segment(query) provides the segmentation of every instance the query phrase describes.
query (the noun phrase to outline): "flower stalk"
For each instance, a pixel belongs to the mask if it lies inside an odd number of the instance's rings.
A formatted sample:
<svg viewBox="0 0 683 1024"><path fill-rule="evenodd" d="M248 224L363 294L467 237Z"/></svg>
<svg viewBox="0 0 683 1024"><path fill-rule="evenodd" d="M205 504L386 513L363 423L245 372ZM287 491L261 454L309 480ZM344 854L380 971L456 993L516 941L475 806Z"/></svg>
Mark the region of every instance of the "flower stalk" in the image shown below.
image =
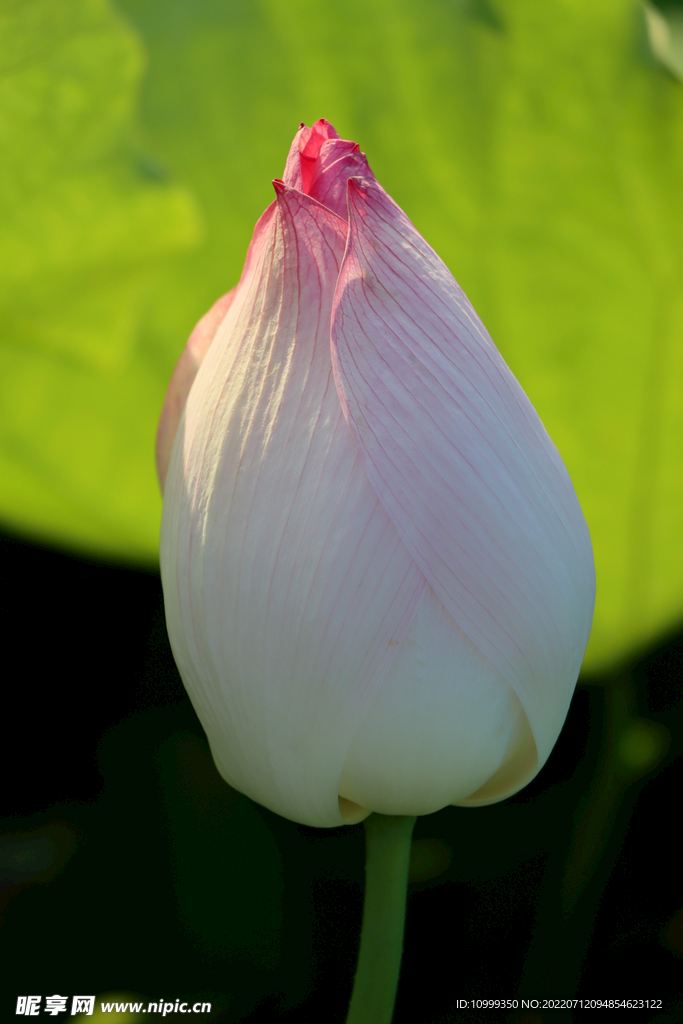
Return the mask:
<svg viewBox="0 0 683 1024"><path fill-rule="evenodd" d="M365 820L366 843L366 872L364 905L359 956L347 1024L390 1024L393 1014L403 949L408 874L410 859L411 839L416 817L373 814Z"/></svg>

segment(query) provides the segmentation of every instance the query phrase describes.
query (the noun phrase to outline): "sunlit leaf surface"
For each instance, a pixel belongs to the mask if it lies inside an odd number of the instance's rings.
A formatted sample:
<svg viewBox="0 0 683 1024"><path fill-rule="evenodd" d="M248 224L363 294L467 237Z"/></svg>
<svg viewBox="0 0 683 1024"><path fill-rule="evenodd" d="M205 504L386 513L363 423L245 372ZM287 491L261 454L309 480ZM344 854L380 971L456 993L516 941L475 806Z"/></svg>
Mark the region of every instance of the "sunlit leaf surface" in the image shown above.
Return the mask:
<svg viewBox="0 0 683 1024"><path fill-rule="evenodd" d="M164 359L155 351L153 304L164 305L154 281L164 260L198 241L198 211L188 191L165 182L135 143L132 121L144 64L143 49L135 34L105 0L5 0L0 11L0 417L0 514L5 523L58 542L115 555L154 559L160 504L151 455L157 411L163 396Z"/></svg>
<svg viewBox="0 0 683 1024"><path fill-rule="evenodd" d="M679 621L683 612L681 509L683 505L683 85L653 56L642 6L634 0L389 0L329 5L297 0L119 0L130 30L102 2L24 2L2 8L13 33L3 57L2 135L12 159L0 171L1 200L9 215L1 230L2 406L0 512L9 523L79 545L132 557L155 557L159 510L151 459L154 424L167 378L193 323L238 277L254 222L273 196L269 180L281 174L287 149L298 123L325 116L366 151L376 174L457 276L535 405L568 465L592 532L598 573L598 603L585 667L595 669L619 658ZM141 146L132 143L131 107L140 73L140 44L149 52L139 113ZM204 241L190 248L197 231L188 192L203 212ZM150 152L171 177L158 180Z"/></svg>

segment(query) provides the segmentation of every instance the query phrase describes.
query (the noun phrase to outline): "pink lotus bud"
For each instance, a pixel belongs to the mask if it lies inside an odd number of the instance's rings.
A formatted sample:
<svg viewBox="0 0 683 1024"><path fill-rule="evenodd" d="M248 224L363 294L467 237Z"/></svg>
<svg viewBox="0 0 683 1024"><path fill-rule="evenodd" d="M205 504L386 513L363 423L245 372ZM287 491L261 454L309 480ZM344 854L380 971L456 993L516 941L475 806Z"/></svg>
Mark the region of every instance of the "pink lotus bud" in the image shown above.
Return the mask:
<svg viewBox="0 0 683 1024"><path fill-rule="evenodd" d="M162 421L161 476L177 429L166 482L161 541L161 564L169 635L178 667L206 733L219 771L230 784L288 819L323 827L359 820L371 812L425 815L449 804L480 805L503 799L528 783L546 761L564 722L591 627L595 582L589 533L566 469L530 403L450 272L374 178L364 155L323 120L297 133L274 201L257 223L240 283L203 333L205 356L192 384L198 344L175 380Z"/></svg>

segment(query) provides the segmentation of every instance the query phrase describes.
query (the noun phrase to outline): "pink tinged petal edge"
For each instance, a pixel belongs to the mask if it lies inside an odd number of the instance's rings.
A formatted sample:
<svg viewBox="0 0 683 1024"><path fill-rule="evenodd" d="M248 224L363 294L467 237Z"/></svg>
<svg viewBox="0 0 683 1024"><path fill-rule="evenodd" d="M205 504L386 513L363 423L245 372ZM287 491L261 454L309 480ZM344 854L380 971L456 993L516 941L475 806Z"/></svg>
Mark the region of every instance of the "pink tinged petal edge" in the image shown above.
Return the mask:
<svg viewBox="0 0 683 1024"><path fill-rule="evenodd" d="M289 150L282 178L283 182L289 187L296 189L304 192L301 163L301 144L305 132L309 132L312 130L301 123L293 140Z"/></svg>
<svg viewBox="0 0 683 1024"><path fill-rule="evenodd" d="M250 275L252 262L260 250L265 226L272 216L275 204L271 204L257 221L239 284L220 297L195 326L176 366L167 390L157 430L155 455L157 471L161 489L163 494L173 448L188 396L199 368L235 302L241 285Z"/></svg>
<svg viewBox="0 0 683 1024"><path fill-rule="evenodd" d="M332 376L329 336L332 299L346 239L346 224L315 200L278 183L278 198L258 225L238 294L197 375L173 451L162 524L161 560L169 634L179 668L209 739L218 768L229 783L275 811L300 822L323 827L343 824L337 788L348 750L391 665L427 585L363 472L356 442L343 417Z"/></svg>
<svg viewBox="0 0 683 1024"><path fill-rule="evenodd" d="M157 431L155 452L157 472L162 492L164 487L174 441L189 393L199 368L221 323L235 298L236 288L219 298L205 315L196 324L176 365L166 393Z"/></svg>
<svg viewBox="0 0 683 1024"><path fill-rule="evenodd" d="M217 334L222 331L230 312L240 308L240 303L235 301L240 293L241 285L250 278L253 262L259 258L264 238L275 209L275 202L266 209L257 222L239 283L231 291L220 297L195 326L176 366L167 390L157 431L156 444L156 466L161 489L163 494L173 448L189 394L199 369ZM226 333L231 334L231 320Z"/></svg>
<svg viewBox="0 0 683 1024"><path fill-rule="evenodd" d="M349 239L336 290L332 324L332 362L340 402L359 447L369 480L410 553L458 625L510 684L525 710L538 752L538 769L545 762L564 721L590 632L596 585L589 533L566 469L532 406L450 272L387 194L365 181L349 181Z"/></svg>

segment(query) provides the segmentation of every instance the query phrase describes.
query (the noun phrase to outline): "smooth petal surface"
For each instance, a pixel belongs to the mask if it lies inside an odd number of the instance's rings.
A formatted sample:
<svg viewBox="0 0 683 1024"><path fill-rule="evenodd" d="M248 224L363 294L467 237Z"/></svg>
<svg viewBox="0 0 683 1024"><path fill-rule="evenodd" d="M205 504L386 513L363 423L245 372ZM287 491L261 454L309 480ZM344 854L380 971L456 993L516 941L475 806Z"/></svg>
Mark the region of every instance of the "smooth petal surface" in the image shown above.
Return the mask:
<svg viewBox="0 0 683 1024"><path fill-rule="evenodd" d="M332 827L345 821L338 807L339 779L351 744L388 671L426 587L425 579L404 545L368 481L355 440L343 416L332 376L329 333L332 297L345 245L346 223L303 193L278 184L279 197L259 221L237 295L196 377L177 436L167 480L162 527L161 564L170 639L178 665L209 739L216 764L228 783L279 813L306 824Z"/></svg>
<svg viewBox="0 0 683 1024"><path fill-rule="evenodd" d="M347 757L340 783L340 793L352 801L385 814L429 814L451 803L466 801L492 778L499 769L527 718L510 685L456 624L432 588L428 586L408 632L369 713L364 718ZM508 788L518 788L527 778L516 772Z"/></svg>
<svg viewBox="0 0 683 1024"><path fill-rule="evenodd" d="M332 327L332 352L336 384L344 412L356 438L369 479L395 527L441 601L470 640L510 684L528 717L538 752L538 768L545 762L564 722L589 633L594 601L594 569L588 531L565 467L534 410L450 272L392 200L373 184L352 178L349 183L350 235L337 287Z"/></svg>

